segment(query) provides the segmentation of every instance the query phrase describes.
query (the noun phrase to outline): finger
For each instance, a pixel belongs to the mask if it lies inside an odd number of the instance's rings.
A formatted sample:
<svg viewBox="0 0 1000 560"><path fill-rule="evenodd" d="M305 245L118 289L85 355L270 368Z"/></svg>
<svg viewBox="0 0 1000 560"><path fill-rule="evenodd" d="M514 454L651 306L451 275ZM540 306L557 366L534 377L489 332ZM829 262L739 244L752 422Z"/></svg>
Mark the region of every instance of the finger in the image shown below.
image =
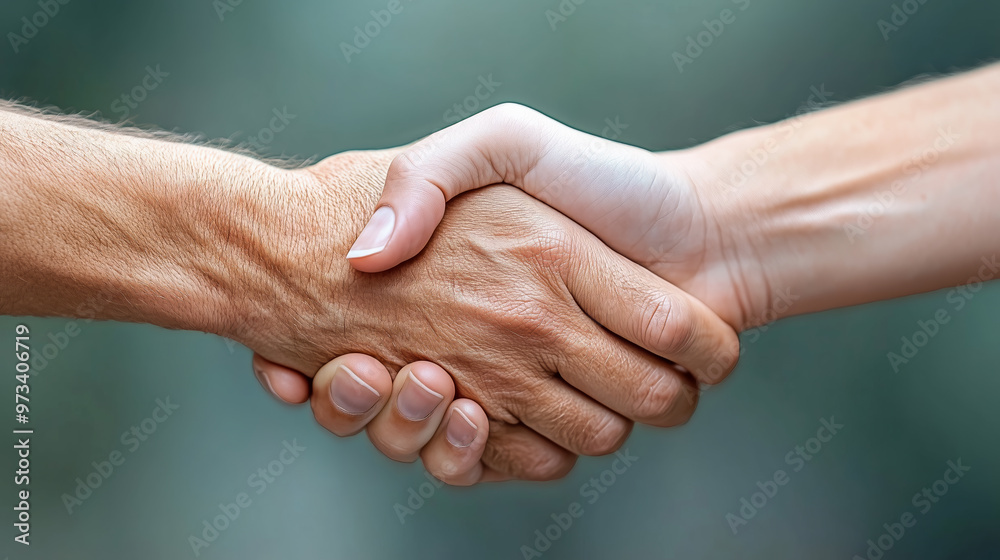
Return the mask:
<svg viewBox="0 0 1000 560"><path fill-rule="evenodd" d="M654 426L667 427L682 425L690 419L697 405L699 392L698 385L689 373L618 337L597 325L592 325L591 332L576 332L570 348L557 358L559 374L566 382L594 400L634 421Z"/></svg>
<svg viewBox="0 0 1000 560"><path fill-rule="evenodd" d="M702 302L638 265L613 252L587 232L579 232L576 236L576 253L584 258L570 259L564 281L580 307L597 322L622 337L656 354L683 366L701 383L717 384L732 371L739 356L739 341L736 332ZM609 285L614 287L613 297L608 292Z"/></svg>
<svg viewBox="0 0 1000 560"><path fill-rule="evenodd" d="M488 439L489 424L486 414L478 404L468 399L458 399L450 405L444 420L437 431L420 453L425 469L434 477L448 484L462 486L468 486L483 481L484 466L481 461Z"/></svg>
<svg viewBox="0 0 1000 560"><path fill-rule="evenodd" d="M497 421L490 421L489 437L482 459L486 471L482 481L492 481L510 478L533 481L546 481L559 479L567 475L577 461L577 456L525 426L518 424L509 424Z"/></svg>
<svg viewBox="0 0 1000 560"><path fill-rule="evenodd" d="M419 455L421 450L436 432L454 398L455 390L454 382L447 372L435 364L428 362L417 362L404 366L395 377L390 401L368 426L368 436L377 449L392 460L412 463Z"/></svg>
<svg viewBox="0 0 1000 560"><path fill-rule="evenodd" d="M593 456L609 454L617 450L629 435L632 427L632 422L566 384L563 380L554 377L544 390L536 390L523 402L516 407L515 412L525 425L574 454Z"/></svg>
<svg viewBox="0 0 1000 560"><path fill-rule="evenodd" d="M252 360L252 365L255 375L263 388L280 400L288 404L302 404L310 398L311 380L304 374L268 360L255 353Z"/></svg>
<svg viewBox="0 0 1000 560"><path fill-rule="evenodd" d="M361 354L347 354L328 363L319 370L313 380L313 390L311 404L314 416L321 425L338 436L349 436L361 431L383 408L392 393L392 379L388 371L380 362L369 356Z"/></svg>
<svg viewBox="0 0 1000 560"><path fill-rule="evenodd" d="M376 272L388 269L414 256L425 246L444 214L446 202L463 192L499 183L509 183L545 200L544 192L568 164L573 171L579 171L581 147L594 140L609 144L614 143L576 131L523 106L512 104L505 104L490 109L436 133L412 145L395 158L389 168L383 193L369 222L347 255L353 267L363 272ZM579 194L567 193L552 200L553 205L565 213L579 206L575 201ZM535 170L542 158L547 158L543 169Z"/></svg>

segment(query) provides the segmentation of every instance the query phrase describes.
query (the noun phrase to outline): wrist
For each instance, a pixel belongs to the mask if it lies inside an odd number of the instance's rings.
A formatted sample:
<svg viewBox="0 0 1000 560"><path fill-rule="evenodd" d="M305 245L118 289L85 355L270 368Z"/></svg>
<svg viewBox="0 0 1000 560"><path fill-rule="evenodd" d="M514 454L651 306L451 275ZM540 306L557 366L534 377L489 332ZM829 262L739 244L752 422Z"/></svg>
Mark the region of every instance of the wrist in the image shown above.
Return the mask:
<svg viewBox="0 0 1000 560"><path fill-rule="evenodd" d="M282 169L248 158L220 153L220 158L210 162L206 172L182 181L173 205L189 231L192 263L189 270L196 279L195 299L200 309L186 328L205 331L236 340L252 348L258 348L265 337L273 335L272 325L288 324L286 313L302 303L291 303L294 286L302 282L303 268L318 276L327 277L332 255L306 251L321 237L337 236L337 217L317 194L319 187L310 175L299 170ZM322 220L328 220L333 227L323 227Z"/></svg>
<svg viewBox="0 0 1000 560"><path fill-rule="evenodd" d="M330 157L314 165L292 171L273 168L252 170L253 179L243 188L226 188L225 202L214 216L202 221L220 223L208 261L226 263L218 281L228 302L225 330L217 333L238 341L287 366L309 374L336 354L319 357L306 355L294 349L317 345L317 340L300 340L303 332L330 332L331 343L345 340L344 325L355 323L357 309L363 296L353 292L357 275L345 257L378 199L393 152L386 150L373 152L351 152ZM308 324L306 318L323 318L322 324Z"/></svg>
<svg viewBox="0 0 1000 560"><path fill-rule="evenodd" d="M798 272L800 266L808 270L807 256L796 255L790 262L784 251L789 248L782 241L786 223L794 209L782 197L790 193L788 189L774 188L782 180L780 166L773 154L784 136L786 124L780 123L732 133L704 144L674 153L675 163L684 170L704 216L706 234L703 267L707 273L724 279L712 284L725 286L726 295L720 298L728 305L718 312L738 330L744 330L801 311Z"/></svg>
<svg viewBox="0 0 1000 560"><path fill-rule="evenodd" d="M248 157L208 148L178 144L159 147L162 158L150 173L154 181L141 197L152 217L149 234L158 240L156 246L149 249L148 261L136 266L144 276L126 284L122 294L133 303L133 316L123 320L152 323L163 327L206 332L237 339L248 316L247 305L256 272L263 265L262 247L274 246L263 224L273 219L266 206L268 189L291 186L289 172Z"/></svg>

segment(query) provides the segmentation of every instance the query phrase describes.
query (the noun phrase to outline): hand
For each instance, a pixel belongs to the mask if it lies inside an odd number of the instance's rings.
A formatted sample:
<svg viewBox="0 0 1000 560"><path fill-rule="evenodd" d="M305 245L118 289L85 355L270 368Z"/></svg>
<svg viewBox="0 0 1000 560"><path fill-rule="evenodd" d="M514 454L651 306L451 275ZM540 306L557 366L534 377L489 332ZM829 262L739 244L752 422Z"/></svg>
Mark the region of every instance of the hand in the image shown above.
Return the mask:
<svg viewBox="0 0 1000 560"><path fill-rule="evenodd" d="M330 356L364 351L394 369L418 359L432 360L454 375L459 393L477 400L494 420L483 462L499 471L524 478L543 479L561 475L573 464L573 453L598 454L615 450L628 433L631 418L656 425L673 425L687 420L698 397L694 381L686 372L604 331L588 314L635 343L697 371L714 360L720 347L734 355L736 335L698 302L609 250L566 218L510 190L497 189L460 200L423 258L379 277L355 273L339 259L360 227L358 216L371 207L393 151L337 155L306 171L294 172L295 186L264 186L246 199L246 223L270 239L254 240L246 251L261 255L266 266L253 268L244 282L247 316L236 323L230 336L258 350L264 357L310 375ZM277 306L261 308L251 302L276 301ZM616 298L606 295L607 286L615 286Z"/></svg>
<svg viewBox="0 0 1000 560"><path fill-rule="evenodd" d="M697 162L691 154L680 152L657 154L575 131L532 110L514 103L494 107L430 136L406 149L391 164L381 199L372 218L348 255L353 268L368 272L383 271L415 256L425 245L444 213L446 202L466 191L500 183L514 185L558 210L595 234L613 249L700 299L730 324L741 329L758 322L768 306L766 284L753 268L745 269L741 261L729 259L740 240L728 236L729 228L720 227L726 218L718 209L718 199L727 194L704 189L698 191L689 177Z"/></svg>

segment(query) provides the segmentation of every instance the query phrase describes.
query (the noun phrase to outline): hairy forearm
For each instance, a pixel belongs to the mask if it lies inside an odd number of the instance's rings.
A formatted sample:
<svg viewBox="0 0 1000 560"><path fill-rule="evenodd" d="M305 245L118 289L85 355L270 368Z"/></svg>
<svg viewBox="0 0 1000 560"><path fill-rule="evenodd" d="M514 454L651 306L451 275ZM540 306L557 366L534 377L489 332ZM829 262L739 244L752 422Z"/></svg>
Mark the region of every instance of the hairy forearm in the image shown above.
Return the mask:
<svg viewBox="0 0 1000 560"><path fill-rule="evenodd" d="M996 66L813 113L789 121L735 133L689 151L700 182L721 227L729 229L730 256L741 260L754 293L765 294L788 288L800 298L788 313L801 313L907 295L1000 275L992 264L1000 248L1000 134L1000 66ZM757 307L770 308L763 300Z"/></svg>
<svg viewBox="0 0 1000 560"><path fill-rule="evenodd" d="M74 316L86 313L96 318L153 323L161 326L224 333L238 314L233 300L247 262L248 236L252 234L253 205L236 203L251 200L259 182L280 180L289 173L240 155L196 145L158 140L31 114L10 105L0 108L0 192L6 205L0 217L0 313L42 316Z"/></svg>

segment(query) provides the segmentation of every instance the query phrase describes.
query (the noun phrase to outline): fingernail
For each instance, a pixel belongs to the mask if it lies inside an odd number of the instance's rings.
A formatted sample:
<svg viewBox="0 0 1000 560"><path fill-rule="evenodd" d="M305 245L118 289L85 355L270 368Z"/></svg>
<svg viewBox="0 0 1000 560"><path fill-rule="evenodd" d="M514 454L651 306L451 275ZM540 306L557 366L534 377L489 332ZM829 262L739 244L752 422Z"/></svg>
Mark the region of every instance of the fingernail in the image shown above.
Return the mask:
<svg viewBox="0 0 1000 560"><path fill-rule="evenodd" d="M254 366L253 370L256 377L260 384L274 396L278 396L274 390L269 378L265 376L261 370L255 367Z"/></svg>
<svg viewBox="0 0 1000 560"><path fill-rule="evenodd" d="M449 442L455 446L463 448L471 445L475 440L478 434L478 427L458 408L454 408L446 430L446 436Z"/></svg>
<svg viewBox="0 0 1000 560"><path fill-rule="evenodd" d="M376 254L383 250L391 236L395 225L395 214L392 207L384 206L375 211L372 217L359 236L347 255L346 259L358 258Z"/></svg>
<svg viewBox="0 0 1000 560"><path fill-rule="evenodd" d="M397 408L402 416L412 421L418 421L423 420L429 416L443 399L443 395L433 391L421 382L411 371L397 397Z"/></svg>
<svg viewBox="0 0 1000 560"><path fill-rule="evenodd" d="M369 411L380 399L379 393L355 374L355 373L345 366L341 365L334 376L330 387L331 397L336 407L349 415L360 415Z"/></svg>

